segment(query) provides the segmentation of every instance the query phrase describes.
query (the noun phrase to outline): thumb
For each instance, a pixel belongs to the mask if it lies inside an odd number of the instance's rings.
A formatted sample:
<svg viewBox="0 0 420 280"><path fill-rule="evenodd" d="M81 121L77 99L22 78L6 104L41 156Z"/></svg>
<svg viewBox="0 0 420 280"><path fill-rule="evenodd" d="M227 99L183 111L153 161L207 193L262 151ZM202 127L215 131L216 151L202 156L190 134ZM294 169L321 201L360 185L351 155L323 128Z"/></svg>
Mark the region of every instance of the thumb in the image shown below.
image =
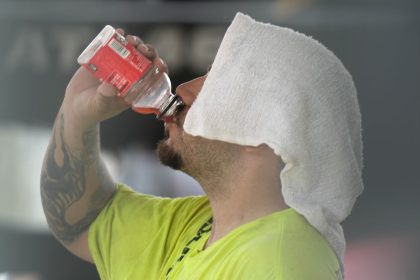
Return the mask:
<svg viewBox="0 0 420 280"><path fill-rule="evenodd" d="M118 93L117 89L109 83L104 82L100 84L97 90L98 90L99 94L105 97L109 97L116 96Z"/></svg>
<svg viewBox="0 0 420 280"><path fill-rule="evenodd" d="M95 96L95 105L93 106L95 109L97 114L99 114L101 121L110 117L114 116L119 113L123 111L131 106L131 104L127 103L124 99L117 96L118 92L116 88L110 84L104 82L99 85L97 89L97 93Z"/></svg>

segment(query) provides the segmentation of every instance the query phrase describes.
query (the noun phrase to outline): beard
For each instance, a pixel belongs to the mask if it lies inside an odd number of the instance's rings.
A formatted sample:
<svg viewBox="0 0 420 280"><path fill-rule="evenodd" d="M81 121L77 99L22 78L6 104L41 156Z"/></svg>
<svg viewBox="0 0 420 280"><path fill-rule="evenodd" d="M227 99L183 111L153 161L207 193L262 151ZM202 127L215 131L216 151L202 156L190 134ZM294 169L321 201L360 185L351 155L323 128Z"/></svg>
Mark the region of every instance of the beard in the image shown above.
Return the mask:
<svg viewBox="0 0 420 280"><path fill-rule="evenodd" d="M239 145L229 143L215 140L211 140L198 136L193 136L183 133L171 139L167 136L158 142L156 152L161 163L175 170L179 170L192 177L201 185L207 194L219 195L222 190L217 187L222 186L224 182L224 178L228 178L233 172L233 167L238 158Z"/></svg>
<svg viewBox="0 0 420 280"><path fill-rule="evenodd" d="M183 168L184 164L181 156L180 153L175 150L168 142L169 137L167 133L167 131L165 131L165 138L159 141L157 145L156 154L157 154L159 159L162 164L171 168L175 170L180 170Z"/></svg>
<svg viewBox="0 0 420 280"><path fill-rule="evenodd" d="M211 140L198 136L193 136L182 133L172 140L169 138L167 129L165 132L165 137L158 142L156 152L159 159L162 164L176 170L182 171L198 180L202 178L212 177L216 174L222 174L228 170L229 170L228 166L232 165L236 158L237 149L238 145L237 145L215 140Z"/></svg>

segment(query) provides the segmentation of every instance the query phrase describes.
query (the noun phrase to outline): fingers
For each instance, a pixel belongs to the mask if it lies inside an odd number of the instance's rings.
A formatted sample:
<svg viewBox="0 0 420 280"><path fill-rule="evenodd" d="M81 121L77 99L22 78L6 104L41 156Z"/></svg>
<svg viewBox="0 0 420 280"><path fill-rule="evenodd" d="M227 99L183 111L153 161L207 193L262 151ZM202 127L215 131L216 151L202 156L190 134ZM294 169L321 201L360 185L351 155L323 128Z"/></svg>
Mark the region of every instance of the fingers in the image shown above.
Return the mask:
<svg viewBox="0 0 420 280"><path fill-rule="evenodd" d="M144 44L143 42L138 36L128 35L126 38L129 43L133 45L133 46L137 48L139 45Z"/></svg>
<svg viewBox="0 0 420 280"><path fill-rule="evenodd" d="M117 32L122 35L126 34L125 33L125 31L121 28L117 28L116 31Z"/></svg>
<svg viewBox="0 0 420 280"><path fill-rule="evenodd" d="M169 73L168 67L166 63L159 57L157 57L157 58L153 60L153 64L157 66L160 71L163 72Z"/></svg>
<svg viewBox="0 0 420 280"><path fill-rule="evenodd" d="M128 42L132 45L141 53L149 59L152 60L157 56L157 54L156 50L149 45L144 44L143 40L142 40L137 36L129 35L126 37Z"/></svg>
<svg viewBox="0 0 420 280"><path fill-rule="evenodd" d="M104 82L99 85L97 89L97 93L102 97L109 102L113 102L117 101L122 107L130 106L132 102L129 102L123 98L119 97L117 88L110 84L106 82Z"/></svg>
<svg viewBox="0 0 420 280"><path fill-rule="evenodd" d="M158 53L156 49L149 44L145 44L142 42L136 46L137 50L149 59L153 61L155 59L158 57Z"/></svg>
<svg viewBox="0 0 420 280"><path fill-rule="evenodd" d="M138 48L145 56L152 60L153 60L158 57L158 53L156 49L149 44L142 44L144 45L140 45Z"/></svg>
<svg viewBox="0 0 420 280"><path fill-rule="evenodd" d="M124 99L117 96L118 92L115 87L108 83L104 82L105 83L101 83L97 89L97 93L95 96L96 101L96 105L98 110L97 112L107 118L111 115L114 115L130 107L132 105L124 100Z"/></svg>
<svg viewBox="0 0 420 280"><path fill-rule="evenodd" d="M66 91L73 92L80 92L85 90L89 88L98 86L100 83L97 78L96 78L87 70L82 66L79 67L79 68L73 76L67 86Z"/></svg>
<svg viewBox="0 0 420 280"><path fill-rule="evenodd" d="M158 52L154 47L149 44L142 44L144 45L139 45L138 49L140 50L143 55L144 55L153 62L153 64L157 66L158 67L160 71L168 73L168 67L167 65L161 57L160 59Z"/></svg>
<svg viewBox="0 0 420 280"><path fill-rule="evenodd" d="M153 64L157 66L158 67L160 71L168 73L168 67L166 63L160 58L158 52L153 46L149 44L145 44L142 39L137 36L131 35L127 35L126 38L129 43L130 44L134 46L140 53L153 62Z"/></svg>

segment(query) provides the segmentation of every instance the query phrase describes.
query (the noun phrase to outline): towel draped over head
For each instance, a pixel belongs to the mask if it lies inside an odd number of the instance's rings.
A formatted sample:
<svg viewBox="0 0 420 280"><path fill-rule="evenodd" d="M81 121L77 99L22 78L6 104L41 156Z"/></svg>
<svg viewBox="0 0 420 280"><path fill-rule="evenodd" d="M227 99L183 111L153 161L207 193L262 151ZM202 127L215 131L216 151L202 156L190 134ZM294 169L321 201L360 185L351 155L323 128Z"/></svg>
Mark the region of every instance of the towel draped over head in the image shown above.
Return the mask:
<svg viewBox="0 0 420 280"><path fill-rule="evenodd" d="M247 15L238 13L229 27L223 39L211 69L197 98L187 114L183 129L191 135L243 145L257 146L266 143L284 161L285 166L280 175L282 190L286 203L305 217L327 240L342 263L345 246L344 234L340 223L349 215L357 197L361 194L363 187L361 172L362 168L362 152L361 119L356 90L351 76L337 57L317 41L293 30L255 21Z"/></svg>

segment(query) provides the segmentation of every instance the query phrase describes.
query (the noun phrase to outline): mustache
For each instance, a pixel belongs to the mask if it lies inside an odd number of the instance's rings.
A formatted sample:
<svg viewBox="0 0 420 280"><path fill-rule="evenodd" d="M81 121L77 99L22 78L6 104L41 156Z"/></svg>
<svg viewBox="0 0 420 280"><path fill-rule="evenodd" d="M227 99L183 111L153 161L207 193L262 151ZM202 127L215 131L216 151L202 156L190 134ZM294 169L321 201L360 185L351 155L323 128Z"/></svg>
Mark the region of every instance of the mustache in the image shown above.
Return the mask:
<svg viewBox="0 0 420 280"><path fill-rule="evenodd" d="M174 122L180 129L181 125L181 116L184 112L187 107L184 103L180 104L177 108L176 114L174 116Z"/></svg>
<svg viewBox="0 0 420 280"><path fill-rule="evenodd" d="M178 109L173 117L172 121L171 122L177 126L179 128L183 127L182 126L181 121L181 115L184 109L185 109L185 105L181 105L177 107L180 109ZM169 130L166 126L164 129L164 140L169 139L170 135L169 134Z"/></svg>
<svg viewBox="0 0 420 280"><path fill-rule="evenodd" d="M173 120L172 118L171 123L175 124L179 129L182 129L183 121L183 120L185 117L185 110L190 107L184 104L180 104L177 108L176 112L173 117ZM163 134L164 134L163 140L165 140L169 139L170 135L169 134L169 129L165 126Z"/></svg>

